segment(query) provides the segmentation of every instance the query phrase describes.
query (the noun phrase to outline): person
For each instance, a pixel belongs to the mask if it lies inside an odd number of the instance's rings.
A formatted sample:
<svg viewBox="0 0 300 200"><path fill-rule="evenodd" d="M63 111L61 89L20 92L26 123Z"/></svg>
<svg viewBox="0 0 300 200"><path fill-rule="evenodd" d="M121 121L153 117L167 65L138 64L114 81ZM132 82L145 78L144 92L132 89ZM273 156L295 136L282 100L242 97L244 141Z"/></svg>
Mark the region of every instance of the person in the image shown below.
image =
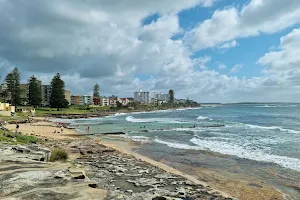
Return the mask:
<svg viewBox="0 0 300 200"><path fill-rule="evenodd" d="M87 130L89 133L90 131L90 127L88 125Z"/></svg>
<svg viewBox="0 0 300 200"><path fill-rule="evenodd" d="M19 129L19 124L17 122L16 127L15 133L16 132L17 133Z"/></svg>
<svg viewBox="0 0 300 200"><path fill-rule="evenodd" d="M61 126L61 133L63 133L63 126Z"/></svg>

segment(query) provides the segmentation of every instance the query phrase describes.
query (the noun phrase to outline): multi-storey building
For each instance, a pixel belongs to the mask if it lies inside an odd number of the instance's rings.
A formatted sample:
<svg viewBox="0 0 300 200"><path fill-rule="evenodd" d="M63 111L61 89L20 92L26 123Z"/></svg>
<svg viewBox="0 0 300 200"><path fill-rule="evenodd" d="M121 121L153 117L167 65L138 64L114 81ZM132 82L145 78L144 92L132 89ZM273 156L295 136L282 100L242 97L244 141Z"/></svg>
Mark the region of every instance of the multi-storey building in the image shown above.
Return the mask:
<svg viewBox="0 0 300 200"><path fill-rule="evenodd" d="M45 106L50 106L50 100L52 92L52 86L50 85L42 85L41 89L42 93L42 105ZM69 103L70 106L71 104L71 97L70 90L65 90L64 92L65 98Z"/></svg>
<svg viewBox="0 0 300 200"><path fill-rule="evenodd" d="M104 106L109 106L109 98L103 97L101 99L101 104L99 105Z"/></svg>
<svg viewBox="0 0 300 200"><path fill-rule="evenodd" d="M92 105L93 104L92 97L93 96L86 95L82 95L81 97L80 95L79 104L80 105Z"/></svg>
<svg viewBox="0 0 300 200"><path fill-rule="evenodd" d="M71 98L71 105L79 105L80 100L80 96L78 96L72 95Z"/></svg>
<svg viewBox="0 0 300 200"><path fill-rule="evenodd" d="M147 104L151 103L151 99L154 97L155 93L149 92L144 92L140 91L138 92L134 92L134 101Z"/></svg>
<svg viewBox="0 0 300 200"><path fill-rule="evenodd" d="M71 105L92 105L93 101L92 100L92 96L87 95L83 95L79 96L72 95L71 98Z"/></svg>
<svg viewBox="0 0 300 200"><path fill-rule="evenodd" d="M52 90L52 86L50 85L42 85L42 97L43 95L42 99L43 99L42 105L45 106L50 106L50 101Z"/></svg>
<svg viewBox="0 0 300 200"><path fill-rule="evenodd" d="M155 97L157 100L158 101L168 102L170 100L170 96L171 95L167 94L159 93L161 94L156 94Z"/></svg>
<svg viewBox="0 0 300 200"><path fill-rule="evenodd" d="M68 102L70 106L71 104L71 99L70 90L65 90L65 98Z"/></svg>

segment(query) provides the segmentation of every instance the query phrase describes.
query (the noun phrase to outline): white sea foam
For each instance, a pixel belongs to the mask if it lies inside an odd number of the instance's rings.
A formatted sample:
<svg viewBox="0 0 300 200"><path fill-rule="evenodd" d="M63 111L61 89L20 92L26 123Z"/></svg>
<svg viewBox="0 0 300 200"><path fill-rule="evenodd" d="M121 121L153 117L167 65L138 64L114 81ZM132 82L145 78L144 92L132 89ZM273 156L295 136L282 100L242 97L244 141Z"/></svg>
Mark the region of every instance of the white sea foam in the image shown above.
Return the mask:
<svg viewBox="0 0 300 200"><path fill-rule="evenodd" d="M261 106L256 106L254 107L266 108L279 107L276 105L265 105Z"/></svg>
<svg viewBox="0 0 300 200"><path fill-rule="evenodd" d="M227 128L242 127L247 127L251 129L255 129L268 130L275 130L288 133L296 134L300 133L300 131L296 130L295 130L284 128L277 126L263 126L255 125L240 123L235 123L237 124L232 124L224 126Z"/></svg>
<svg viewBox="0 0 300 200"><path fill-rule="evenodd" d="M257 161L264 162L274 163L279 165L283 167L295 170L300 171L300 159L284 156L275 155L267 153L262 150L255 148L251 149L244 146L242 146L235 144L229 143L222 141L212 141L194 138L193 138L189 141L197 145L197 148L204 150L208 150L219 153L224 154L237 156L237 157L249 159ZM194 146L193 149L195 148Z"/></svg>
<svg viewBox="0 0 300 200"><path fill-rule="evenodd" d="M143 143L151 143L152 141L149 137L143 136L130 136L129 138L134 141L140 142Z"/></svg>
<svg viewBox="0 0 300 200"><path fill-rule="evenodd" d="M277 130L282 132L293 133L300 133L300 131L293 130L280 127L276 126L269 126L271 127L261 126L256 125L244 124L248 127L253 129L257 129L272 130Z"/></svg>
<svg viewBox="0 0 300 200"><path fill-rule="evenodd" d="M199 120L214 120L208 117L200 116L196 119Z"/></svg>
<svg viewBox="0 0 300 200"><path fill-rule="evenodd" d="M297 105L262 105L264 106L259 105L261 106L256 106L254 107L267 108L281 108L279 107L286 108L293 107L297 107Z"/></svg>
<svg viewBox="0 0 300 200"><path fill-rule="evenodd" d="M300 171L300 159L284 156L275 155L263 152L263 150L256 150L242 146L235 144L230 143L223 141L212 141L194 138L189 141L198 146L194 146L186 144L169 142L157 139L154 140L155 142L166 145L172 148L182 149L201 150L207 150L223 154L236 156L242 158L263 162L275 163L285 168L294 169L292 170Z"/></svg>
<svg viewBox="0 0 300 200"><path fill-rule="evenodd" d="M131 116L127 116L126 119L126 121L136 123L151 123L155 122L162 123L187 123L187 122L176 120L168 118L145 118L143 119L139 118L135 118Z"/></svg>
<svg viewBox="0 0 300 200"><path fill-rule="evenodd" d="M155 140L154 138L154 142L161 143L159 144L164 144L172 148L183 149L199 150L200 150L202 149L196 146L193 146L185 144L172 142L167 142L156 138Z"/></svg>

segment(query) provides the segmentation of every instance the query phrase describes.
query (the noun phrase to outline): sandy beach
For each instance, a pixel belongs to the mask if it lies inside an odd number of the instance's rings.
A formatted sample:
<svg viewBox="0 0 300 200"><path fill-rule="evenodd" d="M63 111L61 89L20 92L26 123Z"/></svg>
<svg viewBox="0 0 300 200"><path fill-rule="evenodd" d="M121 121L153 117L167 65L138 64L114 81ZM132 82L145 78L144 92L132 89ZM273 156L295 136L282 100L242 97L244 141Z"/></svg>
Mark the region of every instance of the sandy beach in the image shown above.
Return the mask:
<svg viewBox="0 0 300 200"><path fill-rule="evenodd" d="M54 139L65 139L70 138L68 139L75 138L68 135L74 134L73 135L77 133L72 129L63 128L63 132L61 132L61 128L57 126L54 122L44 121L39 121L41 122L19 124L19 132L26 135L32 135L49 138ZM16 128L16 124L7 124L6 127L7 128L13 132L14 132ZM41 118L38 119L41 120Z"/></svg>
<svg viewBox="0 0 300 200"><path fill-rule="evenodd" d="M194 168L190 166L183 165L179 167L179 165L175 166L181 170L179 170L169 166L169 163L162 161L156 161L133 151L134 148L138 148L139 144L131 141L118 140L104 139L96 140L96 142L103 145L114 149L122 153L134 156L135 158L146 162L163 170L183 177L195 183L211 188L212 192L216 191L226 197L236 197L240 199L276 199L283 199L282 194L278 191L261 183L252 182L253 187L249 187L249 182L236 179L235 180L226 178L224 175L210 170L198 168ZM20 124L19 130L22 134L33 135L40 137L58 140L62 140L66 139L75 140L79 138L73 136L77 132L73 129L64 128L63 133L56 133L61 132L54 122L37 122L35 123ZM15 129L15 124L10 124L6 127L14 132Z"/></svg>

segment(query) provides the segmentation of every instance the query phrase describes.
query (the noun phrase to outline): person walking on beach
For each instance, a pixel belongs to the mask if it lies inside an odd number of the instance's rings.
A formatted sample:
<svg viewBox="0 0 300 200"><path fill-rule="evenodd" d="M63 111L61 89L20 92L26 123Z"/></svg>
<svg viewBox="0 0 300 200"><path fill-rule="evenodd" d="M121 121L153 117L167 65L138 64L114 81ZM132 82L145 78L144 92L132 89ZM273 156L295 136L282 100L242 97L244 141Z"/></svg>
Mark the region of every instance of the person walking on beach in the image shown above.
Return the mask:
<svg viewBox="0 0 300 200"><path fill-rule="evenodd" d="M15 132L16 134L19 130L19 124L17 122Z"/></svg>
<svg viewBox="0 0 300 200"><path fill-rule="evenodd" d="M59 127L61 128L61 133L63 133L63 126Z"/></svg>
<svg viewBox="0 0 300 200"><path fill-rule="evenodd" d="M90 132L90 127L88 126L87 128L87 132Z"/></svg>

